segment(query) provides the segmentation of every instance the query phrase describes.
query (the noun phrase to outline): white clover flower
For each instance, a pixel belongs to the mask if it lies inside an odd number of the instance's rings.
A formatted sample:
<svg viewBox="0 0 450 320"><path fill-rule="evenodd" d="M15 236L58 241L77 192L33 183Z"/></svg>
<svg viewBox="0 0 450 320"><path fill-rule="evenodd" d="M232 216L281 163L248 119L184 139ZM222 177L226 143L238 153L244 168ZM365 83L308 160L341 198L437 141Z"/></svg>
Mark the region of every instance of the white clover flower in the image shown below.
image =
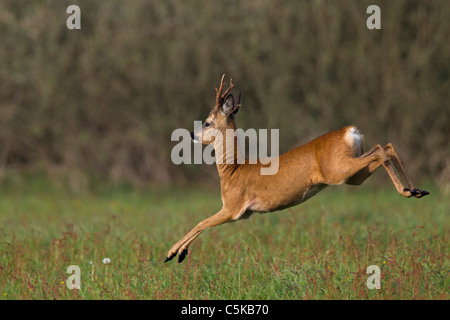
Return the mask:
<svg viewBox="0 0 450 320"><path fill-rule="evenodd" d="M101 261L103 261L103 264L110 264L111 262L110 258L105 258Z"/></svg>

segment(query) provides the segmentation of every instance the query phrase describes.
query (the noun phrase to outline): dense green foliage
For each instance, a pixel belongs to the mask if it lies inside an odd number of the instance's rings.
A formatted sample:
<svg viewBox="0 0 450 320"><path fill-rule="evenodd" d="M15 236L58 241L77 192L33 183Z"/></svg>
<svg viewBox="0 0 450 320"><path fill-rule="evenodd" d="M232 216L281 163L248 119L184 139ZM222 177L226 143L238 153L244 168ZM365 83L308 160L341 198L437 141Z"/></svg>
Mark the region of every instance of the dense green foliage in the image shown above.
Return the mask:
<svg viewBox="0 0 450 320"><path fill-rule="evenodd" d="M193 120L203 120L214 103L214 91L223 72L233 77L236 87L243 95L243 105L237 119L238 126L244 128L280 128L281 153L325 132L349 124L356 124L366 137L366 148L378 143L393 142L413 180L434 179L437 184L447 184L450 176L449 151L449 26L450 6L448 1L376 1L381 8L382 30L366 29L367 8L374 1L271 1L267 0L225 1L136 0L124 1L63 1L59 0L33 1L2 0L0 6L0 178L9 170L43 171L52 178L67 178L71 187L84 188L92 175L106 182L128 181L135 185L189 181L198 177L216 179L215 168L204 166L175 166L170 159L170 152L175 143L170 140L172 131L177 128L193 129ZM68 30L66 7L75 3L81 7L82 30Z"/></svg>

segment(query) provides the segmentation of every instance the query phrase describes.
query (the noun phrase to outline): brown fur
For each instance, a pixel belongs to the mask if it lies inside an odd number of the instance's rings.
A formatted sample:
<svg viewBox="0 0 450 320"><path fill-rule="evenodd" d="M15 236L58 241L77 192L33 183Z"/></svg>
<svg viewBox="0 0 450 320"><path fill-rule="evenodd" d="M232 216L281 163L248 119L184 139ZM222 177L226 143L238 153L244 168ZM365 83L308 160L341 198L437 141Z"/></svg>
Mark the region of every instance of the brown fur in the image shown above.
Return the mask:
<svg viewBox="0 0 450 320"><path fill-rule="evenodd" d="M405 197L415 196L419 198L429 193L415 189L406 174L400 160L391 144L387 144L383 149L379 144L364 154L362 148L362 138L355 126L349 126L327 133L315 139L280 156L278 173L271 175L260 175L261 162L250 164L247 159L245 164L216 164L221 182L221 191L223 206L218 213L200 222L195 228L179 241L169 250L166 261L170 260L178 253L180 262L185 258L189 244L204 230L224 223L248 218L255 212L269 212L291 207L307 200L328 185L340 185L344 183L358 185L370 176L378 167L383 166L388 173L398 193ZM224 76L222 78L221 85L217 93L216 105L205 121L211 124L200 131L204 144L217 143L207 137L208 128L212 128L222 131L224 141L226 138L225 129L236 129L233 113L237 106L224 105L234 100L221 94ZM394 172L393 164L408 187L404 188ZM237 144L235 139L234 157L237 157ZM232 86L230 80L230 85L226 94ZM226 146L226 141L221 145Z"/></svg>

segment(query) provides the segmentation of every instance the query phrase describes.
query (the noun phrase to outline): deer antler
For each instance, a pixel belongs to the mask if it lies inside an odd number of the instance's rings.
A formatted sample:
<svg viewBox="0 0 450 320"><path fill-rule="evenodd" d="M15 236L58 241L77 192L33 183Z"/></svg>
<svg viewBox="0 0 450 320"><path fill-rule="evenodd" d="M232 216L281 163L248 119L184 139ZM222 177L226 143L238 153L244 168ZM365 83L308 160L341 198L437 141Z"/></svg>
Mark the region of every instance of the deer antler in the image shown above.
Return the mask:
<svg viewBox="0 0 450 320"><path fill-rule="evenodd" d="M221 83L219 89L216 88L216 104L217 108L223 101L226 96L229 92L234 86L234 83L233 85L231 77L230 79L230 83L227 89L224 94L222 94L222 90L223 90L225 74L223 74L221 81Z"/></svg>

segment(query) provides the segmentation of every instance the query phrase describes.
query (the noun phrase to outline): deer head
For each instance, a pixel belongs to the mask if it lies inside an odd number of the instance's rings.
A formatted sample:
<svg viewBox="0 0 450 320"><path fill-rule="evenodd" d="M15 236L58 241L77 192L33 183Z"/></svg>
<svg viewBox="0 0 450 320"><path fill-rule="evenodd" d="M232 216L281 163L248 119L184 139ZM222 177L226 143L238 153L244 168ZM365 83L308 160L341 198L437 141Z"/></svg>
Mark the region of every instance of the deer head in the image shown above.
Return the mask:
<svg viewBox="0 0 450 320"><path fill-rule="evenodd" d="M230 83L224 94L223 94L225 74L222 77L219 89L216 88L216 104L204 122L202 126L191 132L191 137L194 142L201 142L204 144L209 144L214 142L217 130L218 130L222 133L227 129L235 129L234 116L238 111L240 106L240 102L241 94L235 100L232 94L228 94L234 86L230 77Z"/></svg>

